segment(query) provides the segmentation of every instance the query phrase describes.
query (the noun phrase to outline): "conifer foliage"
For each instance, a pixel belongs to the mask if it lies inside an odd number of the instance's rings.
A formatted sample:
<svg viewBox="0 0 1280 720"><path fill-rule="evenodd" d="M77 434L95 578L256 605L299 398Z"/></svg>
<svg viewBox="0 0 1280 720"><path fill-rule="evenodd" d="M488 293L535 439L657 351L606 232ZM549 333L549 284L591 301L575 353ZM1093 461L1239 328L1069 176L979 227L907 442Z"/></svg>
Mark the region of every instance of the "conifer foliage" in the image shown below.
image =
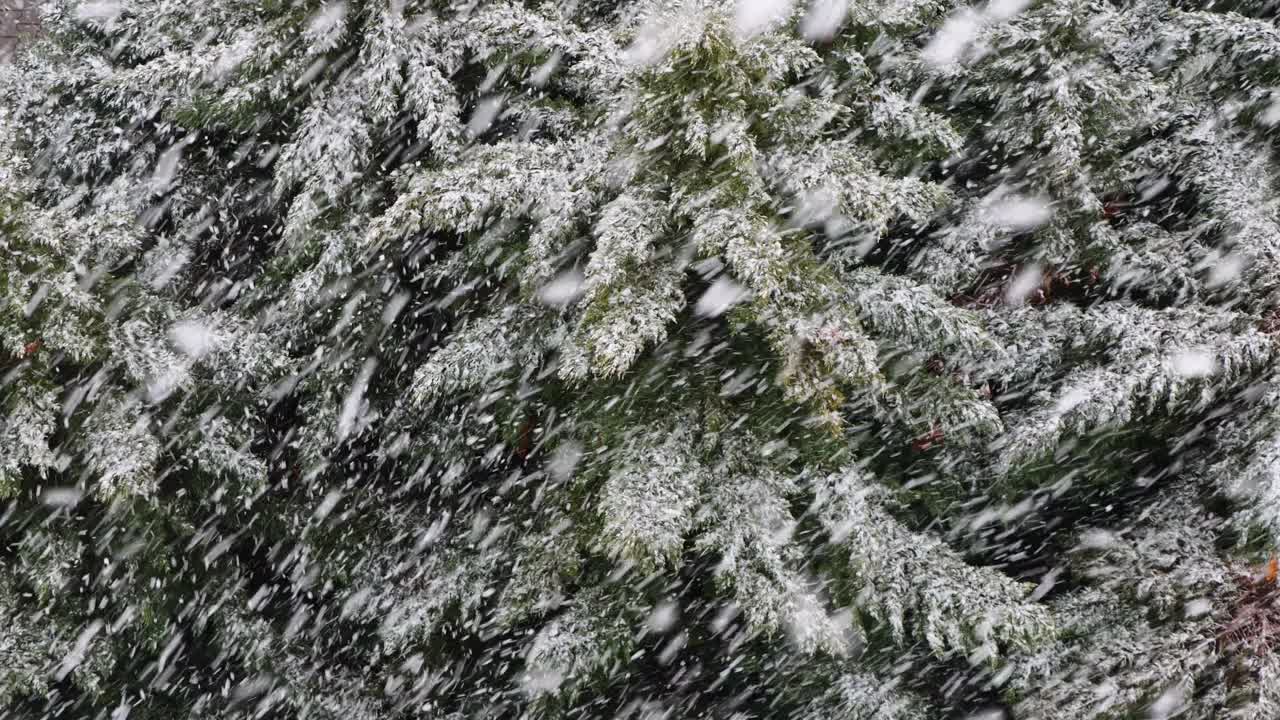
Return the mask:
<svg viewBox="0 0 1280 720"><path fill-rule="evenodd" d="M0 71L0 680L0 706L15 717L413 718L943 718L1267 717L1280 712L1279 596L1273 555L1280 550L1280 231L1273 155L1280 36L1267 4L1000 0L970 6L945 0L202 0L51 0L42 4L43 34Z"/></svg>

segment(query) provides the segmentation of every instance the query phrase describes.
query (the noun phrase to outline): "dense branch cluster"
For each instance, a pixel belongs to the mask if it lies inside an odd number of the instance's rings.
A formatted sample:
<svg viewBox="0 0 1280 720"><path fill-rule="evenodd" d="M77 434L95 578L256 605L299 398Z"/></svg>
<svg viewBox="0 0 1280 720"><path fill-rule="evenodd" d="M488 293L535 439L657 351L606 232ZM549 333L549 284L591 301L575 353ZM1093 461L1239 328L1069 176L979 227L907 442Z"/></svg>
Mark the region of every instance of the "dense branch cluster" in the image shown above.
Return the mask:
<svg viewBox="0 0 1280 720"><path fill-rule="evenodd" d="M936 718L999 707L1019 718L1266 716L1280 711L1280 660L1270 641L1275 577L1257 569L1280 545L1280 218L1272 152L1279 115L1280 35L1264 3L1100 2L846 0L526 0L53 0L43 4L43 32L0 77L0 202L0 703L22 717L659 717Z"/></svg>

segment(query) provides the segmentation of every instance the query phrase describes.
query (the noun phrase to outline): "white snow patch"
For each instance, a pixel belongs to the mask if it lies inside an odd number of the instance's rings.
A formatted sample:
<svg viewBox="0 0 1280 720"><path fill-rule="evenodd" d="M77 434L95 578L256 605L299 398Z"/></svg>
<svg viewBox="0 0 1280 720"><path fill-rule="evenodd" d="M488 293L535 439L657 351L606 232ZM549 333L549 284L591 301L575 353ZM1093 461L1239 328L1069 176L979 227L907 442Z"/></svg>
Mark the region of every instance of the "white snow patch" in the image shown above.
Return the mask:
<svg viewBox="0 0 1280 720"><path fill-rule="evenodd" d="M381 319L384 325L391 325L403 310L410 298L410 294L406 292L401 292L393 296L384 307Z"/></svg>
<svg viewBox="0 0 1280 720"><path fill-rule="evenodd" d="M803 37L812 42L818 42L830 40L838 32L846 17L848 10L848 0L813 0L800 25L800 31Z"/></svg>
<svg viewBox="0 0 1280 720"><path fill-rule="evenodd" d="M490 128L502 108L504 98L500 96L489 96L479 101L468 123L467 131L470 136L475 137L480 135Z"/></svg>
<svg viewBox="0 0 1280 720"><path fill-rule="evenodd" d="M1232 282L1238 278L1245 265L1245 260L1241 255L1231 254L1220 259L1213 267L1207 279L1207 284L1210 289L1217 288Z"/></svg>
<svg viewBox="0 0 1280 720"><path fill-rule="evenodd" d="M162 192L168 189L172 184L180 163L183 151L186 145L186 141L180 141L169 148L161 155L154 170L152 178L152 184L155 191Z"/></svg>
<svg viewBox="0 0 1280 720"><path fill-rule="evenodd" d="M323 522L332 512L343 497L343 493L338 490L331 490L317 507L313 514L314 519L318 522Z"/></svg>
<svg viewBox="0 0 1280 720"><path fill-rule="evenodd" d="M1212 604L1207 598L1198 598L1187 601L1184 606L1184 614L1187 618L1192 619L1202 617L1209 614L1212 610Z"/></svg>
<svg viewBox="0 0 1280 720"><path fill-rule="evenodd" d="M355 429L357 422L362 415L366 405L364 396L377 363L374 359L366 360L351 389L344 401L338 421L337 431L339 440L343 440Z"/></svg>
<svg viewBox="0 0 1280 720"><path fill-rule="evenodd" d="M1280 98L1278 98L1270 104L1264 112L1260 115L1259 119L1262 124L1269 126L1275 125L1280 122Z"/></svg>
<svg viewBox="0 0 1280 720"><path fill-rule="evenodd" d="M1087 400L1089 395L1086 391L1080 388L1073 388L1063 393L1058 400L1054 408L1055 415L1062 415L1067 413Z"/></svg>
<svg viewBox="0 0 1280 720"><path fill-rule="evenodd" d="M651 65L660 61L674 46L677 35L673 28L655 19L648 22L639 30L631 45L624 51L624 59L629 63L637 65Z"/></svg>
<svg viewBox="0 0 1280 720"><path fill-rule="evenodd" d="M81 500L83 493L79 488L69 486L65 487L47 488L41 493L40 500L45 505L53 507L60 507L67 508L75 506Z"/></svg>
<svg viewBox="0 0 1280 720"><path fill-rule="evenodd" d="M89 2L84 2L78 5L75 10L76 19L87 22L106 24L114 22L123 11L123 3L116 0L98 0Z"/></svg>
<svg viewBox="0 0 1280 720"><path fill-rule="evenodd" d="M801 226L827 221L835 214L839 207L839 198L835 191L827 187L820 187L802 193L798 197L799 203L794 211L794 222Z"/></svg>
<svg viewBox="0 0 1280 720"><path fill-rule="evenodd" d="M30 318L35 312L51 292L51 288L49 284L45 283L41 283L33 293L28 301L24 306L23 313L24 317Z"/></svg>
<svg viewBox="0 0 1280 720"><path fill-rule="evenodd" d="M551 307L562 308L570 304L582 295L584 287L585 279L581 272L574 270L569 270L559 274L538 290L538 297L541 302Z"/></svg>
<svg viewBox="0 0 1280 720"><path fill-rule="evenodd" d="M1171 182L1168 176L1161 176L1139 185L1139 199L1142 201L1149 201L1163 192L1168 188Z"/></svg>
<svg viewBox="0 0 1280 720"><path fill-rule="evenodd" d="M740 613L740 609L735 605L731 604L727 604L720 609L717 613L711 624L712 630L717 633L723 633L737 617Z"/></svg>
<svg viewBox="0 0 1280 720"><path fill-rule="evenodd" d="M537 669L525 673L521 679L522 688L527 695L534 697L558 691L565 679L565 674L562 670L554 669Z"/></svg>
<svg viewBox="0 0 1280 720"><path fill-rule="evenodd" d="M355 617L359 614L367 604L373 592L368 588L361 588L349 596L343 603L339 616L345 619Z"/></svg>
<svg viewBox="0 0 1280 720"><path fill-rule="evenodd" d="M1030 0L991 0L981 12L971 8L960 9L951 15L922 51L922 58L928 63L940 68L954 65L959 62L973 59L979 55L981 48L971 49L984 27L1009 20L1030 6Z"/></svg>
<svg viewBox="0 0 1280 720"><path fill-rule="evenodd" d="M538 68L530 77L529 82L536 87L544 87L557 69L562 59L562 51L556 50L549 59Z"/></svg>
<svg viewBox="0 0 1280 720"><path fill-rule="evenodd" d="M1185 701L1182 689L1175 685L1164 691L1151 705L1149 711L1149 717L1153 720L1161 720L1172 717L1185 708Z"/></svg>
<svg viewBox="0 0 1280 720"><path fill-rule="evenodd" d="M757 35L786 20L792 9L793 0L737 0L735 10L734 22L735 30L739 38L746 39Z"/></svg>
<svg viewBox="0 0 1280 720"><path fill-rule="evenodd" d="M1012 231L1019 232L1030 230L1045 224L1052 216L1052 208L1045 199L1014 195L1010 195L992 204L988 210L989 216L993 222Z"/></svg>
<svg viewBox="0 0 1280 720"><path fill-rule="evenodd" d="M252 55L254 49L251 42L241 41L225 47L219 54L217 59L210 71L210 76L214 79L224 79Z"/></svg>
<svg viewBox="0 0 1280 720"><path fill-rule="evenodd" d="M571 478L583 455L583 447L576 441L567 441L557 446L549 463L548 469L552 477L558 481L564 482Z"/></svg>
<svg viewBox="0 0 1280 720"><path fill-rule="evenodd" d="M832 623L819 598L811 592L799 592L791 597L787 613L784 619L785 628L791 641L802 650L809 651L822 646L825 640L834 640L839 643L835 638L831 638Z"/></svg>
<svg viewBox="0 0 1280 720"><path fill-rule="evenodd" d="M680 652L687 644L688 639L686 633L682 633L669 640L658 654L657 659L661 665L666 665L674 661Z"/></svg>
<svg viewBox="0 0 1280 720"><path fill-rule="evenodd" d="M1057 583L1061 570L1055 569L1044 574L1041 580L1028 599L1033 602L1038 601L1047 595Z"/></svg>
<svg viewBox="0 0 1280 720"><path fill-rule="evenodd" d="M1194 378L1206 377L1213 374L1216 369L1216 360L1212 354L1202 349L1182 351L1172 357L1171 362L1175 373L1181 377Z"/></svg>
<svg viewBox="0 0 1280 720"><path fill-rule="evenodd" d="M745 297L747 291L726 277L721 276L709 287L699 299L695 307L696 314L702 317L718 317L726 312Z"/></svg>
<svg viewBox="0 0 1280 720"><path fill-rule="evenodd" d="M835 544L839 544L847 540L857 526L855 522L848 520L832 526L830 529L830 543Z"/></svg>
<svg viewBox="0 0 1280 720"><path fill-rule="evenodd" d="M217 338L215 334L208 326L193 320L185 320L174 325L170 330L170 339L179 351L195 359L201 359L211 352L216 346Z"/></svg>
<svg viewBox="0 0 1280 720"><path fill-rule="evenodd" d="M147 400L152 403L162 402L174 393L188 376L185 368L174 366L151 377L146 384Z"/></svg>
<svg viewBox="0 0 1280 720"><path fill-rule="evenodd" d="M100 620L94 620L87 624L77 638L72 648L63 658L54 674L55 679L62 682L69 674L86 661L88 650L96 637L106 624Z"/></svg>
<svg viewBox="0 0 1280 720"><path fill-rule="evenodd" d="M1041 268L1037 265L1033 264L1024 267L1017 273L1006 290L1005 295L1006 302L1011 305L1022 305L1027 299L1040 285L1043 277Z"/></svg>
<svg viewBox="0 0 1280 720"><path fill-rule="evenodd" d="M987 4L986 12L989 17L999 20L1007 20L1019 14L1030 5L1030 0L992 0Z"/></svg>
<svg viewBox="0 0 1280 720"><path fill-rule="evenodd" d="M313 15L309 24L308 31L312 34L320 36L327 36L345 21L347 6L345 2L336 2L325 6L320 11Z"/></svg>
<svg viewBox="0 0 1280 720"><path fill-rule="evenodd" d="M925 61L936 66L944 66L953 64L961 60L969 46L976 37L982 25L982 16L970 9L966 8L951 15L922 51L922 55Z"/></svg>
<svg viewBox="0 0 1280 720"><path fill-rule="evenodd" d="M1115 534L1109 531L1095 528L1087 530L1082 533L1079 544L1079 548L1083 550L1103 550L1114 547L1118 544L1118 540Z"/></svg>
<svg viewBox="0 0 1280 720"><path fill-rule="evenodd" d="M648 619L647 625L651 631L661 633L668 631L674 626L679 616L678 608L675 603L668 601L664 601L655 607Z"/></svg>
<svg viewBox="0 0 1280 720"><path fill-rule="evenodd" d="M153 260L146 266L142 274L143 278L152 289L158 290L169 284L190 261L190 254L185 249L165 249L151 252Z"/></svg>

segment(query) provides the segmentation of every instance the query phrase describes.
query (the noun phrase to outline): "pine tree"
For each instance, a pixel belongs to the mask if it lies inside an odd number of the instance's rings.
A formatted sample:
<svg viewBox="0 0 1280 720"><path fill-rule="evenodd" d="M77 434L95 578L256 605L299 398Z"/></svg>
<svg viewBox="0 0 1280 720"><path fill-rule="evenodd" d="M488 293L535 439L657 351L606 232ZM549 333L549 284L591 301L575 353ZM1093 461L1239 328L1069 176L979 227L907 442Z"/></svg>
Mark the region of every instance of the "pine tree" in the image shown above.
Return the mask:
<svg viewBox="0 0 1280 720"><path fill-rule="evenodd" d="M61 0L45 4L45 35L0 74L0 207L4 425L1 431L0 697L21 716L690 717L932 718L1002 706L1016 717L1257 716L1275 712L1277 660L1271 655L1280 417L1276 414L1277 222L1270 155L1280 38L1261 3L1196 9L1162 0L1098 3L673 0L543 2Z"/></svg>

